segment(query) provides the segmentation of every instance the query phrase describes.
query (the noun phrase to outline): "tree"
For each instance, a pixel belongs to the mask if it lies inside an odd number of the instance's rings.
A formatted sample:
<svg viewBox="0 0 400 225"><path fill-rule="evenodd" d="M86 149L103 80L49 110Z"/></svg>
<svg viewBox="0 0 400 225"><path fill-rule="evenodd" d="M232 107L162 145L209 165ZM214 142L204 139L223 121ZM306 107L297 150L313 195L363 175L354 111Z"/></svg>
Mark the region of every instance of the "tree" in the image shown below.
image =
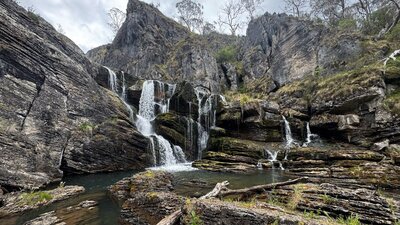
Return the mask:
<svg viewBox="0 0 400 225"><path fill-rule="evenodd" d="M115 35L116 35L119 30L124 22L126 18L126 14L119 9L114 7L115 8L110 9L108 13L109 20L108 24Z"/></svg>
<svg viewBox="0 0 400 225"><path fill-rule="evenodd" d="M388 33L399 23L400 19L400 0L384 0L382 4L385 6L391 7L391 6L395 8L396 12L392 22L391 23L387 28L385 31L385 33Z"/></svg>
<svg viewBox="0 0 400 225"><path fill-rule="evenodd" d="M62 24L57 24L57 26L56 30L60 33L64 35L65 35L65 32L62 26L60 25Z"/></svg>
<svg viewBox="0 0 400 225"><path fill-rule="evenodd" d="M332 25L335 24L342 19L345 19L348 14L350 0L311 0L311 7L316 17L322 16L328 23Z"/></svg>
<svg viewBox="0 0 400 225"><path fill-rule="evenodd" d="M243 26L243 22L241 17L245 11L244 7L243 6L239 0L229 0L224 6L222 9L222 15L219 15L218 22L223 25L226 25L229 29L231 33L231 35L236 35L237 31Z"/></svg>
<svg viewBox="0 0 400 225"><path fill-rule="evenodd" d="M263 1L261 0L241 0L241 4L243 5L245 11L248 13L250 20L254 19L257 8L260 6Z"/></svg>
<svg viewBox="0 0 400 225"><path fill-rule="evenodd" d="M309 0L284 0L285 6L285 10L289 13L294 15L298 17L300 17L306 14L304 10L307 8L307 4L309 3Z"/></svg>
<svg viewBox="0 0 400 225"><path fill-rule="evenodd" d="M179 22L185 26L190 30L188 31L193 31L198 30L200 33L204 19L203 18L203 5L194 1L195 0L182 0L176 4L176 7L178 11L179 17Z"/></svg>
<svg viewBox="0 0 400 225"><path fill-rule="evenodd" d="M216 31L216 29L215 25L211 24L213 23L206 22L203 27L202 32L203 35L207 35L211 33Z"/></svg>

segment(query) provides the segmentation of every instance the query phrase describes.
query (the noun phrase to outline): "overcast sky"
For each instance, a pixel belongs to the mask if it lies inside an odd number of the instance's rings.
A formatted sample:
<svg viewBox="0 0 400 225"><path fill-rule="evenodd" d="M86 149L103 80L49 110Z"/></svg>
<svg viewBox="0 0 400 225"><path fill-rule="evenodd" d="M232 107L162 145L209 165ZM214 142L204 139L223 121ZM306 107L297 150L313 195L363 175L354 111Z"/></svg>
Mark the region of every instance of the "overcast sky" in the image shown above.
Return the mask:
<svg viewBox="0 0 400 225"><path fill-rule="evenodd" d="M32 6L35 10L38 13L55 27L61 25L66 35L74 41L85 52L95 47L112 42L113 35L107 24L107 11L115 6L125 12L128 0L18 0L22 6L26 8ZM215 21L218 16L219 10L227 0L199 0L204 6L204 16L207 21ZM160 3L160 10L169 17L176 17L175 3L180 0L144 0L144 2L152 3ZM281 12L283 8L282 1L272 0L265 0L259 12L269 11L270 12Z"/></svg>

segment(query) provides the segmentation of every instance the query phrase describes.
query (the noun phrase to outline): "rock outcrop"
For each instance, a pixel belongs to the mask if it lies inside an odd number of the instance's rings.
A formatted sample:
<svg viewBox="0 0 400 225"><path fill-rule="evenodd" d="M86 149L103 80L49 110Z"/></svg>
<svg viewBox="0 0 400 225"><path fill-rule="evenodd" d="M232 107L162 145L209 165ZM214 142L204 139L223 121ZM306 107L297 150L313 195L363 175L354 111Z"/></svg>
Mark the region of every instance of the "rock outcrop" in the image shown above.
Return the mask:
<svg viewBox="0 0 400 225"><path fill-rule="evenodd" d="M142 168L147 165L146 152L148 141L136 131L128 118L128 112L118 97L98 85L94 79L98 70L85 56L81 50L66 37L59 33L48 23L35 13L26 11L12 0L5 0L0 2L0 129L0 184L7 189L38 187L61 178L64 170L71 172L94 172L133 168Z"/></svg>
<svg viewBox="0 0 400 225"><path fill-rule="evenodd" d="M84 192L86 188L79 186L67 186L63 187L59 187L55 189L47 191L41 191L25 193L17 192L19 193L11 193L4 196L4 206L0 207L0 218L6 217L15 214L39 208L40 207L49 205L53 203L68 199L78 195Z"/></svg>

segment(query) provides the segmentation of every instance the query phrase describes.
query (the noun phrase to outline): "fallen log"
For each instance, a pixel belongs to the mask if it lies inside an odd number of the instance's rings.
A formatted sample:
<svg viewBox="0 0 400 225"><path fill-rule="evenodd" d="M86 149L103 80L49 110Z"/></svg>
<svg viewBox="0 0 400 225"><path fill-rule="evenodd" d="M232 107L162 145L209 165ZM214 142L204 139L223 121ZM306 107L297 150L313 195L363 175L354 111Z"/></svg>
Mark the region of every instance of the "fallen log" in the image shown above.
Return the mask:
<svg viewBox="0 0 400 225"><path fill-rule="evenodd" d="M173 225L177 223L181 217L182 216L182 212L180 209L176 211L170 215L166 217L157 224L158 225Z"/></svg>
<svg viewBox="0 0 400 225"><path fill-rule="evenodd" d="M222 190L215 196L220 198L223 197L231 195L248 194L262 192L274 189L278 187L296 184L299 183L304 183L308 181L308 177L302 177L297 179L291 180L284 182L275 183L271 184L259 185L247 188L234 190L226 189L227 190Z"/></svg>
<svg viewBox="0 0 400 225"><path fill-rule="evenodd" d="M303 177L297 179L291 180L284 182L275 183L255 186L247 188L242 189L232 190L228 189L229 181L224 181L220 183L217 183L213 190L198 199L220 198L231 195L247 194L251 193L255 193L273 189L277 187L285 186L294 184L307 182L309 180L308 177ZM178 210L161 220L157 225L175 225L178 221L182 215L182 210Z"/></svg>

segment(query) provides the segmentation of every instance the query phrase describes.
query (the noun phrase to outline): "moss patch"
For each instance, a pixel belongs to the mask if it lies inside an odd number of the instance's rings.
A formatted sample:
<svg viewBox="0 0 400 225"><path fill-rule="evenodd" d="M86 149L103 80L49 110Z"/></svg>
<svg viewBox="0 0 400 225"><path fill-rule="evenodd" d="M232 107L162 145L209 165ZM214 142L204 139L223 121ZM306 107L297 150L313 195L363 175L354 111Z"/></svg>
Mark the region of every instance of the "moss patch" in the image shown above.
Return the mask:
<svg viewBox="0 0 400 225"><path fill-rule="evenodd" d="M392 113L396 115L400 115L400 90L398 90L394 92L387 96L386 97L385 101L384 99L384 104L385 108L391 112Z"/></svg>

